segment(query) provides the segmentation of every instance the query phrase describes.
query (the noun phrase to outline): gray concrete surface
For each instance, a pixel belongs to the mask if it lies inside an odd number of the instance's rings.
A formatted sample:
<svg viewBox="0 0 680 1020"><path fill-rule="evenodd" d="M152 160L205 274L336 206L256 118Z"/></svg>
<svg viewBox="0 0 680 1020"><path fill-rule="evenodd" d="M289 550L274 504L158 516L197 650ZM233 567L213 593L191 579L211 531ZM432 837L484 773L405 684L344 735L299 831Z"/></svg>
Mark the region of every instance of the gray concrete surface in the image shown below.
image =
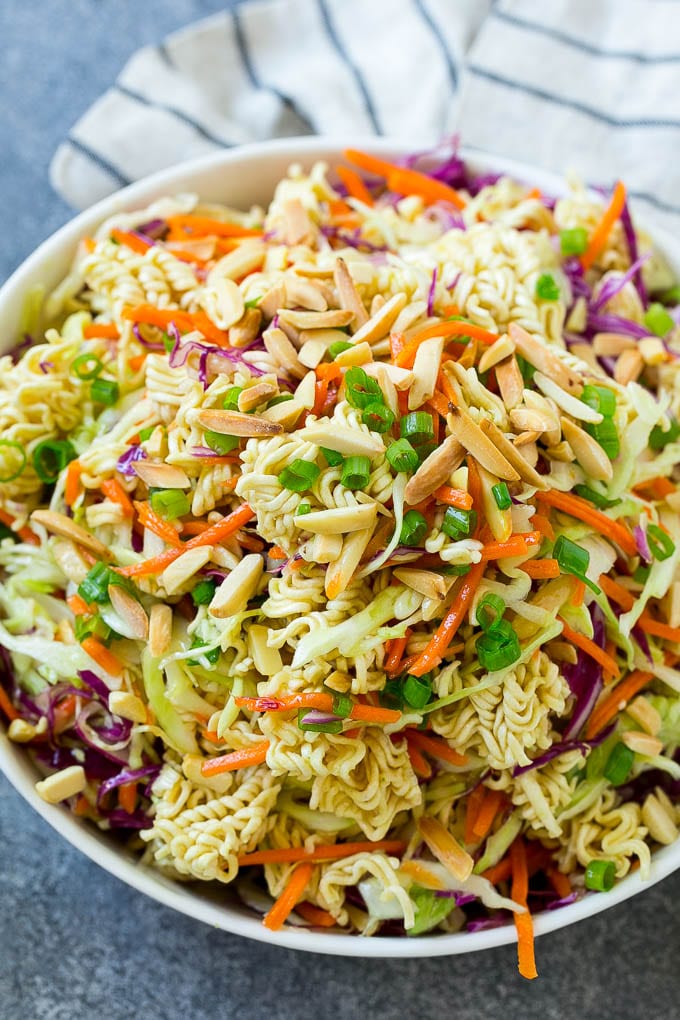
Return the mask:
<svg viewBox="0 0 680 1020"><path fill-rule="evenodd" d="M513 946L462 958L404 961L343 960L271 948L209 929L146 900L78 854L22 803L4 779L0 779L0 1020L188 1020L232 1018L243 1020L296 1020L312 1016L336 1020L416 1018L420 1020L566 1020L669 1020L680 1015L680 875L675 875L636 900L538 942L539 981L528 984L518 977ZM3 225L0 234L0 277L4 278L45 237L68 218L70 212L51 190L46 176L50 155L76 118L107 85L133 49L195 19L223 8L217 0L4 0L0 5L0 197Z"/></svg>

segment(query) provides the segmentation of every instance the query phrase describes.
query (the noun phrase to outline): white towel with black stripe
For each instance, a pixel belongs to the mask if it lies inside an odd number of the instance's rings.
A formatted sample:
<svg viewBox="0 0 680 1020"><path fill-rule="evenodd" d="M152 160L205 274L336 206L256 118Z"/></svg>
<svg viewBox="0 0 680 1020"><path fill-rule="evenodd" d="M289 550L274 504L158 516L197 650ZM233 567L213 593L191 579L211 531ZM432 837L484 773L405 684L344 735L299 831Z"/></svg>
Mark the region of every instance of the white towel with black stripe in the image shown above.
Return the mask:
<svg viewBox="0 0 680 1020"><path fill-rule="evenodd" d="M639 208L680 228L680 163L676 157L680 133L680 4L656 0L443 0L252 0L170 35L160 46L143 48L130 59L114 86L87 111L55 154L50 170L54 186L72 205L83 208L121 186L164 167L218 149L269 138L303 134L384 135L407 141L416 150L459 132L464 145L528 162L561 173L572 169L589 182L607 185L622 176Z"/></svg>

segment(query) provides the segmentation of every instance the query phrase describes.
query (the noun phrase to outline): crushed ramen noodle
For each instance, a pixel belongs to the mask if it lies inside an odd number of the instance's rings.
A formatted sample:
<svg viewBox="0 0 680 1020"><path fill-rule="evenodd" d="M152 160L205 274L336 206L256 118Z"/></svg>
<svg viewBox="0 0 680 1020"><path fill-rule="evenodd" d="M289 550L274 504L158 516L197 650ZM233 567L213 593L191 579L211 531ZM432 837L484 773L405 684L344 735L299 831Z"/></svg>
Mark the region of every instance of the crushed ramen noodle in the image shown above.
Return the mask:
<svg viewBox="0 0 680 1020"><path fill-rule="evenodd" d="M634 866L646 876L654 849L677 838L680 717L680 496L673 477L680 458L680 293L662 256L632 223L621 182L602 200L575 183L557 200L515 180L471 174L454 152L394 163L349 151L343 167L292 167L267 208L240 212L186 195L113 217L81 243L67 278L45 301L37 291L26 295L27 336L0 365L0 639L4 665L0 704L13 741L26 745L41 773L39 795L120 836L149 863L181 881L228 883L272 930L287 925L375 936L471 931L515 922L522 974L535 977L531 914L606 892Z"/></svg>

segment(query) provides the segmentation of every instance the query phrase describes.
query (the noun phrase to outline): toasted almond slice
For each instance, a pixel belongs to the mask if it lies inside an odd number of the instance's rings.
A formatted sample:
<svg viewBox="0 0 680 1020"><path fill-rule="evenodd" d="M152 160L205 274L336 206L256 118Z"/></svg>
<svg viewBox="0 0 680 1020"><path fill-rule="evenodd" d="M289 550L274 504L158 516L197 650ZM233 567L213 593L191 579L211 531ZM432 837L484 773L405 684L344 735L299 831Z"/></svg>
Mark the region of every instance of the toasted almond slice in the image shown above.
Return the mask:
<svg viewBox="0 0 680 1020"><path fill-rule="evenodd" d="M375 362L364 367L367 374L377 379L383 371L388 376L397 390L402 391L408 390L412 383L414 378L413 371L398 366L383 362Z"/></svg>
<svg viewBox="0 0 680 1020"><path fill-rule="evenodd" d="M248 631L247 640L249 653L253 660L256 670L264 676L275 676L283 667L281 655L278 649L270 647L268 643L270 630L268 626L259 624L251 624Z"/></svg>
<svg viewBox="0 0 680 1020"><path fill-rule="evenodd" d="M340 307L353 313L353 319L351 323L356 329L361 328L368 320L368 314L354 282L350 274L344 259L338 257L335 262L334 271L334 281L338 294Z"/></svg>
<svg viewBox="0 0 680 1020"><path fill-rule="evenodd" d="M295 401L302 404L305 409L310 410L314 407L316 392L316 376L314 372L310 370L299 383L295 390L294 397Z"/></svg>
<svg viewBox="0 0 680 1020"><path fill-rule="evenodd" d="M564 417L560 420L565 438L571 447L577 460L588 475L593 479L606 482L611 481L613 474L612 463L604 450L594 438L570 420Z"/></svg>
<svg viewBox="0 0 680 1020"><path fill-rule="evenodd" d="M258 309L265 320L272 320L277 313L285 305L285 292L283 282L276 284L263 295L258 305Z"/></svg>
<svg viewBox="0 0 680 1020"><path fill-rule="evenodd" d="M384 362L371 362L366 363L363 367L365 372L377 380L383 395L385 404L398 420L400 416L399 401L397 390L388 371L387 370L389 366ZM377 347L371 348L374 355L377 353Z"/></svg>
<svg viewBox="0 0 680 1020"><path fill-rule="evenodd" d="M521 448L534 443L541 435L541 431L533 430L529 430L521 433L514 437L513 438L513 445L517 448Z"/></svg>
<svg viewBox="0 0 680 1020"><path fill-rule="evenodd" d="M254 552L245 556L223 581L217 589L209 606L209 614L219 619L223 619L245 610L249 600L256 592L264 567L264 561L262 556Z"/></svg>
<svg viewBox="0 0 680 1020"><path fill-rule="evenodd" d="M330 563L337 559L342 554L342 535L334 535L318 534L313 538L312 547L314 562L321 563Z"/></svg>
<svg viewBox="0 0 680 1020"><path fill-rule="evenodd" d="M365 341L371 343L380 340L388 334L396 318L407 303L407 296L402 292L391 297L378 308L372 311L371 317L354 333L354 342Z"/></svg>
<svg viewBox="0 0 680 1020"><path fill-rule="evenodd" d="M296 198L291 198L284 201L282 208L285 232L285 240L288 245L296 245L312 239L314 233L314 228L309 216L300 199Z"/></svg>
<svg viewBox="0 0 680 1020"><path fill-rule="evenodd" d="M111 559L111 554L107 547L83 528L66 516L55 511L39 509L32 512L31 519L44 527L49 532L71 540L77 545L87 549L99 558L107 560Z"/></svg>
<svg viewBox="0 0 680 1020"><path fill-rule="evenodd" d="M369 344L365 342L356 343L336 356L335 361L340 367L362 366L373 361L373 351Z"/></svg>
<svg viewBox="0 0 680 1020"><path fill-rule="evenodd" d="M671 585L665 601L667 605L667 619L670 627L680 627L680 581L674 581Z"/></svg>
<svg viewBox="0 0 680 1020"><path fill-rule="evenodd" d="M470 368L474 366L477 360L479 341L475 338L471 338L464 348L462 353L458 358L457 362L451 362L452 366L458 366L464 369Z"/></svg>
<svg viewBox="0 0 680 1020"><path fill-rule="evenodd" d="M628 704L626 708L626 713L647 733L653 736L657 735L662 725L662 720L658 711L644 696L640 695Z"/></svg>
<svg viewBox="0 0 680 1020"><path fill-rule="evenodd" d="M667 806L661 790L657 787L656 793L649 793L644 801L642 809L642 821L649 831L650 836L657 842L663 845L670 845L678 838L678 828L672 815L673 809L671 804Z"/></svg>
<svg viewBox="0 0 680 1020"><path fill-rule="evenodd" d="M262 379L254 385L243 389L238 398L238 408L240 412L247 413L253 410L261 404L266 402L279 394L279 388L278 383L274 377L273 381Z"/></svg>
<svg viewBox="0 0 680 1020"><path fill-rule="evenodd" d="M303 277L314 279L330 279L333 275L333 269L328 265L320 265L300 262L296 262L294 266L292 267L295 273Z"/></svg>
<svg viewBox="0 0 680 1020"><path fill-rule="evenodd" d="M480 427L485 436L491 441L518 473L525 482L539 489L547 489L548 482L530 466L501 430L490 419L486 418L481 421Z"/></svg>
<svg viewBox="0 0 680 1020"><path fill-rule="evenodd" d="M631 750L642 755L652 757L660 754L664 746L663 741L657 737L640 731L629 730L621 735L621 739Z"/></svg>
<svg viewBox="0 0 680 1020"><path fill-rule="evenodd" d="M346 590L352 578L371 539L373 531L373 525L365 529L353 531L343 539L341 555L327 567L325 578L325 591L328 599L335 599Z"/></svg>
<svg viewBox="0 0 680 1020"><path fill-rule="evenodd" d="M316 511L294 518L294 524L301 530L308 531L313 534L334 535L341 535L370 528L374 525L377 515L378 505L374 503L364 503L353 506L341 507L320 511Z"/></svg>
<svg viewBox="0 0 680 1020"><path fill-rule="evenodd" d="M212 553L212 546L201 546L189 549L184 552L160 574L158 581L167 592L169 596L178 593L182 586L191 578L210 560Z"/></svg>
<svg viewBox="0 0 680 1020"><path fill-rule="evenodd" d="M371 301L370 309L370 313L369 317L376 315L383 307L386 303L385 297L380 293L376 293L373 297Z"/></svg>
<svg viewBox="0 0 680 1020"><path fill-rule="evenodd" d="M148 637L149 624L148 617L140 602L120 585L108 585L108 591L109 599L114 610L127 625L128 631L125 636L139 640L144 640Z"/></svg>
<svg viewBox="0 0 680 1020"><path fill-rule="evenodd" d="M524 432L528 431L536 433L535 439L545 432L552 430L554 426L554 420L552 416L546 412L525 407L516 407L509 412L509 418L514 427Z"/></svg>
<svg viewBox="0 0 680 1020"><path fill-rule="evenodd" d="M582 401L563 390L549 378L539 371L535 371L533 378L535 385L560 408L572 417L593 424L599 424L603 419L602 414L589 406Z"/></svg>
<svg viewBox="0 0 680 1020"><path fill-rule="evenodd" d="M13 743L30 743L38 736L37 727L22 718L18 718L11 721L6 734ZM45 715L40 718L46 720Z"/></svg>
<svg viewBox="0 0 680 1020"><path fill-rule="evenodd" d="M498 483L497 477L489 472L482 466L478 465L481 490L481 499L484 516L495 540L501 542L507 541L513 531L511 508L499 509L493 490Z"/></svg>
<svg viewBox="0 0 680 1020"><path fill-rule="evenodd" d="M431 816L422 816L417 823L422 837L433 854L451 873L457 880L464 881L471 876L474 865L474 859L463 848L439 820Z"/></svg>
<svg viewBox="0 0 680 1020"><path fill-rule="evenodd" d="M564 662L572 665L576 665L578 661L578 654L576 648L572 645L565 641L553 640L544 647L552 660L557 661Z"/></svg>
<svg viewBox="0 0 680 1020"><path fill-rule="evenodd" d="M417 349L413 367L413 381L408 394L408 410L415 410L432 397L436 388L439 372L444 343L444 337L435 337L423 341Z"/></svg>
<svg viewBox="0 0 680 1020"><path fill-rule="evenodd" d="M496 379L504 405L509 410L520 404L523 398L524 388L524 381L516 357L513 355L505 360L496 364L495 369Z"/></svg>
<svg viewBox="0 0 680 1020"><path fill-rule="evenodd" d="M55 538L51 544L51 552L59 568L66 577L75 584L80 584L88 572L89 568L81 554L73 542L64 538Z"/></svg>
<svg viewBox="0 0 680 1020"><path fill-rule="evenodd" d="M320 286L312 281L306 280L291 274L287 274L284 280L284 284L287 306L298 307L314 311L322 312L327 310L328 304Z"/></svg>
<svg viewBox="0 0 680 1020"><path fill-rule="evenodd" d="M244 315L245 307L243 295L238 285L233 279L218 277L210 281L210 274L201 299L207 312L218 328L226 330L240 321Z"/></svg>
<svg viewBox="0 0 680 1020"><path fill-rule="evenodd" d="M609 332L596 333L593 338L592 347L593 351L598 357L603 356L617 356L625 350L635 348L636 342L633 338L621 334Z"/></svg>
<svg viewBox="0 0 680 1020"><path fill-rule="evenodd" d="M246 239L240 243L238 247L221 258L211 270L209 275L209 279L226 278L238 280L243 278L259 268L264 260L267 250L266 244L258 239Z"/></svg>
<svg viewBox="0 0 680 1020"><path fill-rule="evenodd" d="M415 324L427 314L427 301L417 300L411 301L404 307L395 320L391 328L393 332L405 333L412 328L416 328ZM420 322L417 329L423 324Z"/></svg>
<svg viewBox="0 0 680 1020"><path fill-rule="evenodd" d="M203 409L198 416L198 422L205 429L223 434L244 437L266 437L280 434L283 430L282 426L276 422L269 420L264 416L217 409Z"/></svg>
<svg viewBox="0 0 680 1020"><path fill-rule="evenodd" d="M507 481L518 481L520 476L517 471L506 457L494 444L471 417L467 413L456 407L452 407L447 418L450 433L486 469L500 478Z"/></svg>
<svg viewBox="0 0 680 1020"><path fill-rule="evenodd" d="M301 347L308 342L312 340L318 343L322 343L326 351L332 343L349 340L347 334L340 329L304 329L299 332L298 340Z"/></svg>
<svg viewBox="0 0 680 1020"><path fill-rule="evenodd" d="M569 444L566 440L551 446L545 450L546 455L549 459L567 463L573 462L576 458L574 452Z"/></svg>
<svg viewBox="0 0 680 1020"><path fill-rule="evenodd" d="M279 312L279 321L290 325L299 330L329 329L348 326L353 317L353 313L343 309L333 309L322 312L310 311L299 311L282 308Z"/></svg>
<svg viewBox="0 0 680 1020"><path fill-rule="evenodd" d="M306 373L307 369L300 361L295 347L288 338L281 328L273 327L263 332L263 341L268 352L284 370L299 378L303 377Z"/></svg>
<svg viewBox="0 0 680 1020"><path fill-rule="evenodd" d="M147 710L145 704L139 697L132 693L121 690L111 692L108 697L108 707L110 712L122 718L141 725L147 721Z"/></svg>
<svg viewBox="0 0 680 1020"><path fill-rule="evenodd" d="M262 417L273 424L279 426L278 431L291 431L295 426L306 408L301 402L294 399L285 401L268 408L262 412Z"/></svg>
<svg viewBox="0 0 680 1020"><path fill-rule="evenodd" d="M378 434L366 432L332 422L308 425L299 432L299 438L321 447L326 447L346 456L353 455L363 455L372 458L385 451L384 442Z"/></svg>
<svg viewBox="0 0 680 1020"><path fill-rule="evenodd" d="M498 340L484 350L479 361L478 369L480 373L486 372L495 365L514 354L515 350L515 343L507 333L501 335Z"/></svg>
<svg viewBox="0 0 680 1020"><path fill-rule="evenodd" d="M349 675L335 669L324 681L324 686L340 693L347 693L351 688L352 680Z"/></svg>
<svg viewBox="0 0 680 1020"><path fill-rule="evenodd" d="M328 348L323 340L309 339L302 343L298 352L298 358L301 364L310 369L315 369L322 360L325 355Z"/></svg>
<svg viewBox="0 0 680 1020"><path fill-rule="evenodd" d="M259 334L262 317L262 312L259 308L246 308L244 313L241 319L230 328L229 333L229 342L232 347L242 348L246 346L256 339Z"/></svg>
<svg viewBox="0 0 680 1020"><path fill-rule="evenodd" d="M147 460L137 460L133 465L135 472L147 486L168 489L187 489L191 487L191 481L182 469L169 464L152 462Z"/></svg>
<svg viewBox="0 0 680 1020"><path fill-rule="evenodd" d="M623 386L638 379L644 368L644 361L642 355L638 349L624 350L618 358L614 370L614 378L616 382Z"/></svg>
<svg viewBox="0 0 680 1020"><path fill-rule="evenodd" d="M596 357L591 345L584 343L573 343L570 348L570 352L573 356L578 358L586 364L596 375L601 376L602 370Z"/></svg>
<svg viewBox="0 0 680 1020"><path fill-rule="evenodd" d="M669 359L669 355L664 346L663 342L660 338L651 336L640 339L637 345L640 353L646 365L656 366L664 363Z"/></svg>
<svg viewBox="0 0 680 1020"><path fill-rule="evenodd" d="M532 336L517 323L511 323L508 331L511 338L515 343L517 350L529 363L551 379L564 390L577 396L582 392L583 384L577 373L566 366L552 349L544 342Z"/></svg>
<svg viewBox="0 0 680 1020"><path fill-rule="evenodd" d="M165 603L156 603L151 607L149 623L149 649L153 657L158 658L162 657L170 647L172 636L172 624L173 620L172 607Z"/></svg>
<svg viewBox="0 0 680 1020"><path fill-rule="evenodd" d="M585 297L581 296L576 299L570 312L565 325L565 329L572 333L583 333L587 327L588 304Z"/></svg>
<svg viewBox="0 0 680 1020"><path fill-rule="evenodd" d="M408 587L428 598L439 600L443 600L456 578L445 577L432 571L422 569L406 567L400 567L393 570L393 575Z"/></svg>
<svg viewBox="0 0 680 1020"><path fill-rule="evenodd" d="M447 483L451 474L460 464L465 456L465 449L457 439L452 436L447 436L439 447L430 453L407 483L404 494L405 502L411 506L420 503L442 485Z"/></svg>
<svg viewBox="0 0 680 1020"><path fill-rule="evenodd" d="M86 778L84 768L80 765L71 765L51 775L35 784L36 791L43 800L50 804L57 804L82 792L86 786Z"/></svg>

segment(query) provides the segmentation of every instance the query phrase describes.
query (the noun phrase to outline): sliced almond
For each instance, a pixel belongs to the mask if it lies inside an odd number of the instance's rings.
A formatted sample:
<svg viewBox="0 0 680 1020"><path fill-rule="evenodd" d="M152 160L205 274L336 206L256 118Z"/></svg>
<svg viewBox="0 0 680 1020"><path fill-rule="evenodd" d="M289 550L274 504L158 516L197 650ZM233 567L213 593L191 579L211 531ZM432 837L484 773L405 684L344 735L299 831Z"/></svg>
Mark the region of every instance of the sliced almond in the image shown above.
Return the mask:
<svg viewBox="0 0 680 1020"><path fill-rule="evenodd" d="M111 604L115 612L120 616L127 626L128 630L126 636L139 640L144 640L148 637L149 623L147 614L138 600L122 587L114 584L108 586L108 593Z"/></svg>
<svg viewBox="0 0 680 1020"><path fill-rule="evenodd" d="M570 354L584 362L595 374L600 375L602 371L591 345L584 343L575 343L570 346Z"/></svg>
<svg viewBox="0 0 680 1020"><path fill-rule="evenodd" d="M545 645L546 651L553 660L567 663L572 665L576 665L578 660L578 654L576 648L572 645L565 641L554 640Z"/></svg>
<svg viewBox="0 0 680 1020"><path fill-rule="evenodd" d="M471 876L474 865L474 859L463 848L439 820L431 816L422 816L418 822L418 827L423 838L429 848L434 855L451 873L457 880L464 881Z"/></svg>
<svg viewBox="0 0 680 1020"><path fill-rule="evenodd" d="M565 325L565 329L571 333L583 333L587 327L588 307L588 303L584 297L580 296L575 301L567 319Z"/></svg>
<svg viewBox="0 0 680 1020"><path fill-rule="evenodd" d="M353 531L343 539L341 555L327 567L325 578L325 589L326 595L329 600L335 599L346 590L351 581L371 538L373 531L373 524L366 529Z"/></svg>
<svg viewBox="0 0 680 1020"><path fill-rule="evenodd" d="M535 385L560 408L572 417L593 424L599 424L603 419L602 414L572 395L564 391L555 383L541 372L535 371L533 379Z"/></svg>
<svg viewBox="0 0 680 1020"><path fill-rule="evenodd" d="M335 535L319 534L314 537L312 544L312 551L314 562L319 563L330 563L339 558L342 552L342 535Z"/></svg>
<svg viewBox="0 0 680 1020"><path fill-rule="evenodd" d="M659 337L643 337L638 342L638 349L646 365L657 366L664 363L670 358L662 340Z"/></svg>
<svg viewBox="0 0 680 1020"><path fill-rule="evenodd" d="M511 338L515 342L517 351L531 364L563 389L578 396L582 392L583 384L576 372L566 366L552 349L544 342L532 336L517 323L511 323L508 331Z"/></svg>
<svg viewBox="0 0 680 1020"><path fill-rule="evenodd" d="M551 446L545 450L545 454L549 459L567 463L573 462L576 458L573 450L566 440Z"/></svg>
<svg viewBox="0 0 680 1020"><path fill-rule="evenodd" d="M278 283L267 291L262 297L258 305L259 310L264 319L271 321L277 313L285 305L285 292L283 283Z"/></svg>
<svg viewBox="0 0 680 1020"><path fill-rule="evenodd" d="M263 333L263 341L267 350L282 369L301 379L306 373L307 369L299 360L296 348L283 331L277 327L271 327Z"/></svg>
<svg viewBox="0 0 680 1020"><path fill-rule="evenodd" d="M284 222L285 240L288 245L296 245L311 240L314 235L314 227L304 206L298 197L285 200L282 209Z"/></svg>
<svg viewBox="0 0 680 1020"><path fill-rule="evenodd" d="M162 572L158 579L160 584L166 591L170 595L178 593L184 584L191 578L210 560L212 553L212 546L200 546L185 551Z"/></svg>
<svg viewBox="0 0 680 1020"><path fill-rule="evenodd" d="M499 509L493 490L498 483L497 477L489 472L479 464L477 467L480 479L482 506L485 518L495 540L501 542L507 541L510 537L513 528L511 508Z"/></svg>
<svg viewBox="0 0 680 1020"><path fill-rule="evenodd" d="M209 614L221 620L245 610L249 600L256 592L264 567L264 561L262 556L254 552L245 556L218 587L209 606Z"/></svg>
<svg viewBox="0 0 680 1020"><path fill-rule="evenodd" d="M431 599L443 600L456 578L445 577L432 571L422 569L406 567L400 567L393 570L394 576L409 588Z"/></svg>
<svg viewBox="0 0 680 1020"><path fill-rule="evenodd" d="M262 265L267 251L266 244L258 239L248 238L241 242L238 247L221 258L210 271L209 280L229 278L233 280L239 280L252 273Z"/></svg>
<svg viewBox="0 0 680 1020"><path fill-rule="evenodd" d="M299 332L298 340L301 347L308 342L312 341L323 344L325 351L329 348L331 344L343 341L347 342L348 338L347 334L340 329L304 329Z"/></svg>
<svg viewBox="0 0 680 1020"><path fill-rule="evenodd" d="M377 293L372 297L369 313L369 317L376 315L383 307L386 303L386 298L381 293Z"/></svg>
<svg viewBox="0 0 680 1020"><path fill-rule="evenodd" d="M638 349L624 350L618 358L614 370L614 378L616 382L623 386L638 379L644 368L644 361L642 355Z"/></svg>
<svg viewBox="0 0 680 1020"><path fill-rule="evenodd" d="M291 275L287 275L284 280L284 284L286 299L286 305L290 307L298 307L314 311L322 312L327 310L328 304L320 286L314 282Z"/></svg>
<svg viewBox="0 0 680 1020"><path fill-rule="evenodd" d="M356 329L361 328L368 320L368 314L354 282L348 270L346 262L339 256L335 261L334 272L334 281L338 294L340 307L353 313L353 319L350 324Z"/></svg>
<svg viewBox="0 0 680 1020"><path fill-rule="evenodd" d="M595 480L610 482L613 476L613 469L611 461L603 449L595 439L582 429L565 417L560 420L565 438L571 447L577 460L588 475Z"/></svg>
<svg viewBox="0 0 680 1020"><path fill-rule="evenodd" d="M382 372L386 373L397 390L402 391L408 390L412 383L414 378L413 371L392 364L380 362L375 362L364 367L367 374L377 379Z"/></svg>
<svg viewBox="0 0 680 1020"><path fill-rule="evenodd" d="M326 447L345 456L356 455L363 455L371 458L385 452L384 442L379 435L361 430L331 422L308 425L299 432L300 439L313 443L320 447Z"/></svg>
<svg viewBox="0 0 680 1020"><path fill-rule="evenodd" d="M255 340L259 334L262 317L262 312L259 308L246 308L244 313L241 319L230 328L229 333L229 342L232 347L241 348L246 346Z"/></svg>
<svg viewBox="0 0 680 1020"><path fill-rule="evenodd" d="M514 354L515 350L515 343L506 332L500 336L498 340L484 350L479 361L478 369L479 373L486 373L490 368Z"/></svg>
<svg viewBox="0 0 680 1020"><path fill-rule="evenodd" d="M191 481L182 469L165 463L157 463L147 460L138 460L132 465L139 478L149 487L169 489L187 489L191 487Z"/></svg>
<svg viewBox="0 0 680 1020"><path fill-rule="evenodd" d="M328 349L326 344L321 340L309 339L302 343L298 352L298 358L301 364L310 369L315 369L323 359Z"/></svg>
<svg viewBox="0 0 680 1020"><path fill-rule="evenodd" d="M479 341L475 338L471 338L465 346L462 353L459 356L457 362L452 362L452 365L456 365L464 369L472 368L476 364L479 345Z"/></svg>
<svg viewBox="0 0 680 1020"><path fill-rule="evenodd" d="M50 545L52 554L59 568L67 579L76 584L80 584L89 571L88 565L74 543L70 540L63 538L55 538Z"/></svg>
<svg viewBox="0 0 680 1020"><path fill-rule="evenodd" d="M607 332L598 333L593 337L592 346L593 351L598 357L607 356L617 356L625 350L630 349L634 349L636 345L636 341L631 337L615 333Z"/></svg>
<svg viewBox="0 0 680 1020"><path fill-rule="evenodd" d="M308 531L313 534L334 535L343 535L351 532L364 530L372 527L376 520L378 507L377 503L365 503L353 506L341 507L320 511L316 511L294 518L294 525L301 530Z"/></svg>
<svg viewBox="0 0 680 1020"><path fill-rule="evenodd" d="M452 473L460 464L465 456L465 449L459 441L452 436L448 436L437 449L430 453L407 483L404 494L405 502L410 505L415 505L421 502L442 485L447 483Z"/></svg>
<svg viewBox="0 0 680 1020"><path fill-rule="evenodd" d="M626 706L626 712L644 731L652 736L656 736L661 728L662 724L662 720L658 711L645 697L641 695L637 697Z"/></svg>
<svg viewBox="0 0 680 1020"><path fill-rule="evenodd" d="M166 654L171 644L173 615L171 606L165 603L156 603L151 607L149 622L149 649L153 657L159 658Z"/></svg>
<svg viewBox="0 0 680 1020"><path fill-rule="evenodd" d="M218 409L204 409L198 415L198 423L205 429L223 434L244 437L267 437L279 434L284 430L281 425L262 416Z"/></svg>
<svg viewBox="0 0 680 1020"><path fill-rule="evenodd" d="M671 805L667 806L662 799L662 792L658 787L656 793L648 794L643 804L642 811L642 822L647 828L652 839L663 845L670 845L678 838L678 829L673 816L673 809Z"/></svg>
<svg viewBox="0 0 680 1020"><path fill-rule="evenodd" d="M281 655L277 648L270 647L268 643L270 631L268 626L259 624L251 624L247 637L249 653L253 660L256 669L261 675L270 677L276 675L283 667Z"/></svg>
<svg viewBox="0 0 680 1020"><path fill-rule="evenodd" d="M335 669L324 681L324 686L340 693L347 693L351 688L352 680L349 675Z"/></svg>
<svg viewBox="0 0 680 1020"><path fill-rule="evenodd" d="M266 420L278 426L278 431L291 431L295 426L306 408L299 400L291 399L280 403L268 408L262 412L262 417Z"/></svg>
<svg viewBox="0 0 680 1020"><path fill-rule="evenodd" d="M365 342L355 343L351 346L336 356L335 362L341 367L363 366L373 361L373 351L369 344Z"/></svg>
<svg viewBox="0 0 680 1020"><path fill-rule="evenodd" d="M523 398L524 388L524 381L516 358L514 355L495 365L495 374L501 397L506 408L510 410L520 404Z"/></svg>
<svg viewBox="0 0 680 1020"><path fill-rule="evenodd" d="M513 438L513 445L517 448L521 448L530 444L534 444L541 435L541 430L529 430L522 432Z"/></svg>
<svg viewBox="0 0 680 1020"><path fill-rule="evenodd" d="M547 489L548 482L530 466L501 430L490 419L486 418L481 421L480 427L485 436L495 445L498 450L514 468L522 479L529 484L539 489Z"/></svg>
<svg viewBox="0 0 680 1020"><path fill-rule="evenodd" d="M663 741L657 737L647 733L639 731L629 730L621 735L621 740L632 750L636 753L646 756L653 757L661 753L664 746Z"/></svg>
<svg viewBox="0 0 680 1020"><path fill-rule="evenodd" d="M240 321L244 315L245 307L243 295L237 283L232 278L217 278L210 282L210 273L205 290L201 293L201 302L209 316L220 329L226 330Z"/></svg>
<svg viewBox="0 0 680 1020"><path fill-rule="evenodd" d="M43 800L50 804L57 804L78 794L83 792L86 786L86 776L82 765L71 765L51 775L35 784L36 791Z"/></svg>
<svg viewBox="0 0 680 1020"><path fill-rule="evenodd" d="M499 450L475 421L464 411L456 407L452 407L447 418L448 427L451 434L481 465L501 479L508 481L518 481L520 476L517 471L503 453Z"/></svg>
<svg viewBox="0 0 680 1020"><path fill-rule="evenodd" d="M372 313L370 318L354 333L354 342L364 341L371 343L380 340L388 334L395 320L407 303L407 296L402 292L391 297Z"/></svg>
<svg viewBox="0 0 680 1020"><path fill-rule="evenodd" d="M314 406L316 394L316 376L314 372L310 371L305 375L296 388L294 395L295 401L301 403L304 408L311 410Z"/></svg>
<svg viewBox="0 0 680 1020"><path fill-rule="evenodd" d="M418 347L413 366L413 381L408 394L408 410L415 410L432 397L436 388L445 339L441 337L434 337L423 341Z"/></svg>
<svg viewBox="0 0 680 1020"><path fill-rule="evenodd" d="M666 607L668 623L672 628L680 627L680 581L676 581L671 584L666 600Z"/></svg>
<svg viewBox="0 0 680 1020"><path fill-rule="evenodd" d="M108 697L108 708L111 713L125 719L138 724L144 724L147 720L147 710L143 701L137 696L130 692L120 690L111 692Z"/></svg>
<svg viewBox="0 0 680 1020"><path fill-rule="evenodd" d="M253 410L260 405L279 395L279 387L276 379L270 380L263 379L254 385L243 389L238 398L238 408L240 412L247 413Z"/></svg>
<svg viewBox="0 0 680 1020"><path fill-rule="evenodd" d="M290 325L298 330L330 329L347 326L353 317L352 313L346 310L339 309L322 312L302 311L283 309L279 311L279 321Z"/></svg>
<svg viewBox="0 0 680 1020"><path fill-rule="evenodd" d="M111 554L107 547L83 528L78 525L65 515L55 511L39 509L32 512L31 518L34 522L42 525L49 532L72 540L75 544L88 550L100 559L111 560Z"/></svg>
<svg viewBox="0 0 680 1020"><path fill-rule="evenodd" d="M312 264L307 262L296 262L293 268L295 273L303 277L314 279L330 279L333 275L333 269L327 265Z"/></svg>

